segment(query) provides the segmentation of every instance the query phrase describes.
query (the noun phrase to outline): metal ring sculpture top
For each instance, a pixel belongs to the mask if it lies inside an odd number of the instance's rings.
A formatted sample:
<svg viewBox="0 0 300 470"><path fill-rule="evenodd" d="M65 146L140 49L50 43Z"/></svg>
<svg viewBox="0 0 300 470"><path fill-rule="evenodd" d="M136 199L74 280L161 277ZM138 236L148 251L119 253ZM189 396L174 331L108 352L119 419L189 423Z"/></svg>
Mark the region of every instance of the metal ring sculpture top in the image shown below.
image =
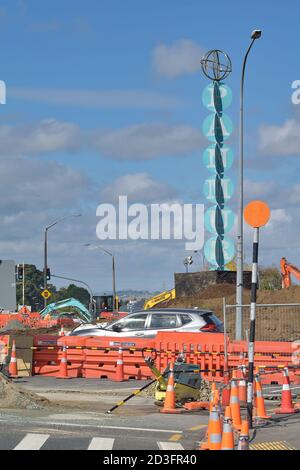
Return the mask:
<svg viewBox="0 0 300 470"><path fill-rule="evenodd" d="M215 81L219 81L223 80L231 73L232 69L232 65L230 57L224 52L220 50L216 49L208 51L205 55L201 60L201 65L203 73L210 79Z"/></svg>

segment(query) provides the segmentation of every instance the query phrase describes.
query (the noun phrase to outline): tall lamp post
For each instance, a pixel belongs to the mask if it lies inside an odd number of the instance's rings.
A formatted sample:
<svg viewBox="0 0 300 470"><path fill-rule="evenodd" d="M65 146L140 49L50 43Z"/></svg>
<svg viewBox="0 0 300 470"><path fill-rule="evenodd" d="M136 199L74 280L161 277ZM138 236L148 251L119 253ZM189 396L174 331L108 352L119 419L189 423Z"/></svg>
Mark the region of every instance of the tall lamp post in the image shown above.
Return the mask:
<svg viewBox="0 0 300 470"><path fill-rule="evenodd" d="M243 193L243 189L244 145L244 105L243 101L244 97L244 82L247 59L254 42L261 37L262 31L260 30L254 30L251 35L251 42L247 50L243 61L240 91L240 130L239 134L240 148L240 153L238 175L238 216L237 239L237 267L236 290L236 340L242 340L242 315L243 293Z"/></svg>
<svg viewBox="0 0 300 470"><path fill-rule="evenodd" d="M53 227L59 223L69 218L78 217L82 216L80 215L82 214L71 214L69 215L58 219L51 224L44 228L44 269L43 273L44 277L44 289L47 289L47 279L48 259L48 231ZM47 305L47 299L44 299L44 307L48 306Z"/></svg>
<svg viewBox="0 0 300 470"><path fill-rule="evenodd" d="M88 243L83 246L89 247L92 249L98 249L102 251L108 255L112 258L112 280L113 300L113 309L117 311L118 311L118 306L116 302L116 284L115 265L115 258L114 254L110 252L104 248L100 245L93 245Z"/></svg>

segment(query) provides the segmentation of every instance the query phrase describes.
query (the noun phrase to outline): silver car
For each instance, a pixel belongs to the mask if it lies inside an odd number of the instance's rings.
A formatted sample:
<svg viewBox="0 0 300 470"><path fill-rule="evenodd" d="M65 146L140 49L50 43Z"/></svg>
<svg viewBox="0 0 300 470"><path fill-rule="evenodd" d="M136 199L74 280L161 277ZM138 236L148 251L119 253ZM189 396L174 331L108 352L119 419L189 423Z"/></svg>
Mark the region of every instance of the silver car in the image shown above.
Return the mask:
<svg viewBox="0 0 300 470"><path fill-rule="evenodd" d="M223 332L223 323L214 315L212 311L199 309L154 309L150 310L137 312L130 314L123 318L104 327L92 325L83 325L78 327L68 334L71 336L94 336L107 337L111 336L126 337L153 338L160 331L193 332Z"/></svg>

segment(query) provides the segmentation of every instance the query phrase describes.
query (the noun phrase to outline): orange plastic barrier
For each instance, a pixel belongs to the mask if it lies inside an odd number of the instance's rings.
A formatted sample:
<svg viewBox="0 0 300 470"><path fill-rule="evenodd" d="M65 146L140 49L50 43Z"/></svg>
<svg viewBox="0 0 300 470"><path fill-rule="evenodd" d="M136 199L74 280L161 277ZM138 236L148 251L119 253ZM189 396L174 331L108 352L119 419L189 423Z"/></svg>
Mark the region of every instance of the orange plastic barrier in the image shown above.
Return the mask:
<svg viewBox="0 0 300 470"><path fill-rule="evenodd" d="M170 362L174 361L179 353L184 353L187 363L200 365L202 377L207 380L222 381L224 368L224 339L222 334L208 333L193 333L161 332L153 339L122 338L118 337L105 338L101 337L80 337L45 335L34 336L33 373L49 376L56 376L59 371L63 346L67 346L68 377L104 378L115 380L119 346L122 347L124 366L124 379L146 379L152 377L151 371L145 363L144 356L150 355L155 358L156 367L163 371ZM291 343L275 342L256 342L255 349L255 366L260 368L267 367L275 368L286 365L294 366L293 356L295 352ZM229 368L237 368L241 363L241 351L247 356L247 343L233 341L228 344L228 362ZM282 375L280 370L262 375L261 380L263 384L275 383L282 384ZM292 383L300 384L300 375L299 370L290 369L290 378ZM246 356L243 363L247 366Z"/></svg>
<svg viewBox="0 0 300 470"><path fill-rule="evenodd" d="M87 339L86 344L87 349L85 350L86 358L83 368L83 376L87 378L101 378L114 379L115 377L118 355L118 349L120 345L123 349L124 375L124 379L146 379L152 377L152 373L145 363L141 349L146 348L155 348L155 341L132 338L98 338L94 337ZM106 348L108 349L99 350L96 348Z"/></svg>

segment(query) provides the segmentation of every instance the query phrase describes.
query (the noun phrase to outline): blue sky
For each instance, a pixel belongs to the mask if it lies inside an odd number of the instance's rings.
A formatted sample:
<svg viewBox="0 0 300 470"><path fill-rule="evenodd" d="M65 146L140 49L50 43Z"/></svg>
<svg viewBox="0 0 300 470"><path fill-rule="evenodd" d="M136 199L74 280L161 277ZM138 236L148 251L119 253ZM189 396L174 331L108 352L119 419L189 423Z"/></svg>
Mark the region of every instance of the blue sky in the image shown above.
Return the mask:
<svg viewBox="0 0 300 470"><path fill-rule="evenodd" d="M202 190L203 182L208 175L202 163L202 153L207 144L201 133L202 123L207 113L201 102L202 91L208 82L201 72L199 62L204 52L214 48L224 49L232 58L233 72L226 82L233 90L233 103L227 112L232 118L235 130L229 143L237 153L239 82L243 55L249 43L251 31L257 27L263 30L263 36L254 46L248 61L245 91L245 179L246 199L262 198L272 206L274 217L262 236L261 264L278 264L282 255L300 266L300 255L297 243L300 184L298 180L300 145L300 107L291 103L291 83L300 77L300 62L297 51L300 7L298 2L250 1L205 2L172 0L156 1L66 1L9 0L0 2L1 79L7 83L7 104L0 107L0 162L4 190L0 207L2 231L0 241L1 258L42 265L42 228L59 216L81 210L83 218L66 222L51 232L48 263L54 273L87 280L95 290L108 290L111 284L109 258L85 252L82 243L96 242L96 205L118 196L118 188L129 189L133 201L149 203L164 199L206 204ZM116 252L118 268L118 288L140 288L159 289L173 286L173 272L183 270L182 259L186 254L181 243L106 242L106 246ZM246 254L249 260L250 236L247 230ZM236 180L236 165L230 172L230 178ZM229 206L236 211L234 198Z"/></svg>

